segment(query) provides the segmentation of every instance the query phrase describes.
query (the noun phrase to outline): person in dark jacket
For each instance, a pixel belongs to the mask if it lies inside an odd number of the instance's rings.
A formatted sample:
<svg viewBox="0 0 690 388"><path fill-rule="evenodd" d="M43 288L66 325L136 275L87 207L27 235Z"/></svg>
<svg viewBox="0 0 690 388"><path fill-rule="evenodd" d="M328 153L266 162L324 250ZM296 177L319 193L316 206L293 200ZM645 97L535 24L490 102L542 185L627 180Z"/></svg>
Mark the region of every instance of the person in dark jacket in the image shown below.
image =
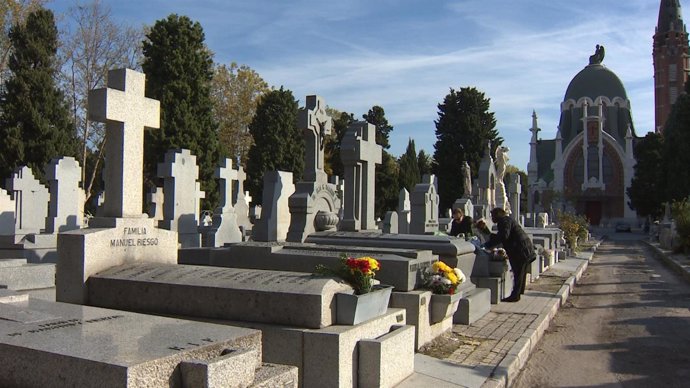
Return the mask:
<svg viewBox="0 0 690 388"><path fill-rule="evenodd" d="M472 234L472 225L473 221L470 216L465 216L463 209L457 208L453 209L451 227L449 234L451 236L457 237L461 234L467 236Z"/></svg>
<svg viewBox="0 0 690 388"><path fill-rule="evenodd" d="M510 296L501 300L507 302L516 302L520 300L520 296L524 293L526 280L527 269L529 264L536 259L536 254L531 240L517 222L508 216L502 208L494 208L491 212L492 221L497 224L497 233L492 233L489 240L484 246L488 249L501 245L505 250L509 260L514 276L514 285Z"/></svg>

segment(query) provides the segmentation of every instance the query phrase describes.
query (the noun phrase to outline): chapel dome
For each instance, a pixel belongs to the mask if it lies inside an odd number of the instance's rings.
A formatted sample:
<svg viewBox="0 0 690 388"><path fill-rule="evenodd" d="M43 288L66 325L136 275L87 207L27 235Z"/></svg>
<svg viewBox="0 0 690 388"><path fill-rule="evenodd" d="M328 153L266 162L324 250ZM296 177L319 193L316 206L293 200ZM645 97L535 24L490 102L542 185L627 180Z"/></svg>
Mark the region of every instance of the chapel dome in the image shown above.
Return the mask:
<svg viewBox="0 0 690 388"><path fill-rule="evenodd" d="M583 69L573 78L568 87L565 94L564 101L571 99L577 101L583 97L588 97L594 100L598 97L602 96L607 97L611 100L617 96L627 101L627 94L622 83L616 74L601 64L590 64Z"/></svg>

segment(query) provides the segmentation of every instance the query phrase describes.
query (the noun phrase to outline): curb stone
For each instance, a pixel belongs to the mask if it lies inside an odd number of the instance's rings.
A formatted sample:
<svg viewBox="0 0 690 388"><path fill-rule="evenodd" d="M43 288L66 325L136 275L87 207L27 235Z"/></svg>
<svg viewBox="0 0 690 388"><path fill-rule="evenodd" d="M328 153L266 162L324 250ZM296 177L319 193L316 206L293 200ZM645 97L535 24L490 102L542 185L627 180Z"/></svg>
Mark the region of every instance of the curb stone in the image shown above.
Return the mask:
<svg viewBox="0 0 690 388"><path fill-rule="evenodd" d="M494 370L489 378L482 384L481 388L500 388L509 387L517 377L529 358L530 354L534 350L561 306L567 301L571 291L588 266L602 240L593 246L590 252L580 253L574 258L582 260L582 262L559 290L554 297L538 316L534 323L529 326L522 338L517 341L504 358Z"/></svg>

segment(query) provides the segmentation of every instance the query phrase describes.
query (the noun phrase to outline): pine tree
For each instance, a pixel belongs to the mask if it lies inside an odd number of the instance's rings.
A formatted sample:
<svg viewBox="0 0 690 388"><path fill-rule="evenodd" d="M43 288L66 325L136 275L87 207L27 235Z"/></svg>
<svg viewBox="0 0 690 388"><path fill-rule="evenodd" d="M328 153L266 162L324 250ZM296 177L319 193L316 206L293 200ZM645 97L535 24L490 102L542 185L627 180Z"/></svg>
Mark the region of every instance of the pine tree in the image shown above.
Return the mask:
<svg viewBox="0 0 690 388"><path fill-rule="evenodd" d="M649 133L637 143L634 150L636 161L634 168L635 173L630 186L627 191L632 206L640 216L650 216L655 219L660 216L662 212L663 193L660 189L662 180L659 171L663 171L662 166L663 159L664 137L657 133Z"/></svg>
<svg viewBox="0 0 690 388"><path fill-rule="evenodd" d="M379 217L383 217L387 211L397 208L399 188L398 178L399 170L396 159L386 151L390 146L388 142L388 137L393 128L386 119L384 109L378 106L374 106L362 117L368 122L376 127L376 142L383 147L382 158L382 163L375 168L375 214Z"/></svg>
<svg viewBox="0 0 690 388"><path fill-rule="evenodd" d="M56 56L58 44L58 33L52 11L44 9L39 9L29 14L24 25L16 25L10 30L9 39L14 49L9 59L9 68L12 74L5 84L0 100L0 139L0 178L8 178L16 167L27 164L38 178L44 177L44 167L52 158L64 156L77 156L75 130L64 95L56 86Z"/></svg>
<svg viewBox="0 0 690 388"><path fill-rule="evenodd" d="M260 202L262 198L264 172L276 170L293 172L293 180L298 182L303 173L305 148L303 135L297 126L298 104L290 90L284 90L281 86L280 90L273 90L263 95L257 106L255 115L249 127L254 143L250 148L247 169L249 191L256 202Z"/></svg>
<svg viewBox="0 0 690 388"><path fill-rule="evenodd" d="M451 88L449 93L444 99L443 103L438 105L438 118L435 122L437 140L435 144L433 171L437 175L439 184L440 208L450 208L456 199L463 195L463 180L460 172L460 167L464 161L468 162L474 176L477 171L487 143L491 142L493 151L503 142L495 128L496 122L493 112L489 112L489 99L475 88L471 87L466 87L456 91Z"/></svg>
<svg viewBox="0 0 690 388"><path fill-rule="evenodd" d="M405 188L411 193L415 185L421 182L421 178L417 161L417 154L415 148L415 143L410 137L406 151L399 159L399 166L400 170L399 177L399 188Z"/></svg>
<svg viewBox="0 0 690 388"><path fill-rule="evenodd" d="M180 148L188 149L196 156L202 188L206 193L205 208L215 208L219 195L214 173L222 154L218 139L217 124L214 119L210 94L213 71L213 62L211 53L204 43L205 35L199 22L192 22L188 17L172 14L165 19L157 21L148 33L143 45L144 60L142 67L147 76L147 96L159 100L161 105L161 129L146 131L145 150L145 170L150 181L156 176L157 165L169 149Z"/></svg>
<svg viewBox="0 0 690 388"><path fill-rule="evenodd" d="M390 149L389 139L389 135L393 128L394 127L390 126L385 116L385 112L383 108L379 106L374 106L367 112L369 113L363 115L363 118L368 122L376 126L376 143L382 146L384 150Z"/></svg>

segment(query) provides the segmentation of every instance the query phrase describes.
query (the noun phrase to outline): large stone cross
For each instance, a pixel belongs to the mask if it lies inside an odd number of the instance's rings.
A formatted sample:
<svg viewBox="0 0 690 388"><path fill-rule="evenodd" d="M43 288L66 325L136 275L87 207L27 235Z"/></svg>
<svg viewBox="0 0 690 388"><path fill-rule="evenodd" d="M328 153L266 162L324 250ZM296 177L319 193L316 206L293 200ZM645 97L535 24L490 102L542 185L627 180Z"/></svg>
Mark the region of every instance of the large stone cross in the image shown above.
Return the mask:
<svg viewBox="0 0 690 388"><path fill-rule="evenodd" d="M106 161L103 180L106 186L106 198L103 211L103 217L142 217L143 189L143 153L144 127L160 128L160 102L145 97L145 74L128 69L109 70L108 77L108 87L90 91L88 99L89 118L94 121L106 123Z"/></svg>
<svg viewBox="0 0 690 388"><path fill-rule="evenodd" d="M325 137L331 134L332 123L332 119L326 112L326 105L323 99L316 95L306 96L305 107L300 109L298 119L299 128L304 131L305 141L305 164L304 181L324 183L327 181L327 176L324 170L324 145Z"/></svg>
<svg viewBox="0 0 690 388"><path fill-rule="evenodd" d="M343 230L376 229L374 213L375 185L375 165L382 163L382 147L376 143L376 130L374 125L366 122L356 122L349 127L343 139L341 147L341 157L345 172L345 201L344 218L341 223Z"/></svg>

